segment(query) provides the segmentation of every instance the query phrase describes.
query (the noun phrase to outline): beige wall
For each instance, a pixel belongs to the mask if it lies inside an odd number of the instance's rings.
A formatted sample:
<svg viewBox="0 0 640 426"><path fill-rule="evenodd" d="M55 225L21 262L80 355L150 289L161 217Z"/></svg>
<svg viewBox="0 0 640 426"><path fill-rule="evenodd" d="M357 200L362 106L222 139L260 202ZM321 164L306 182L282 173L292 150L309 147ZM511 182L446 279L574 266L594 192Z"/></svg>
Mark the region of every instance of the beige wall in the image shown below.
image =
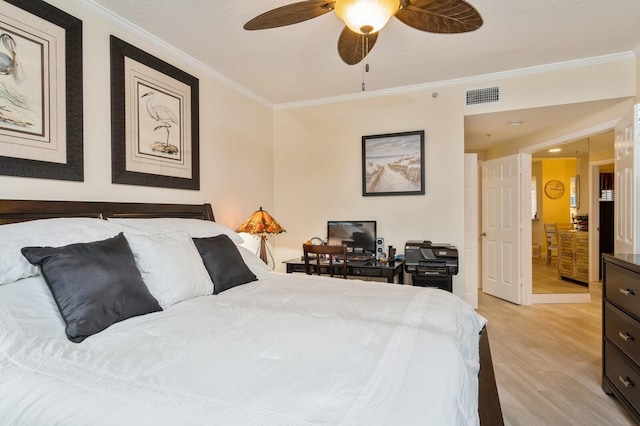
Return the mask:
<svg viewBox="0 0 640 426"><path fill-rule="evenodd" d="M590 170L589 161L589 153L583 153L585 154L576 158L576 168L575 175L579 175L579 207L576 211L576 214L589 214L591 202L591 195L589 192L589 174ZM567 192L569 192L569 186L567 186Z"/></svg>
<svg viewBox="0 0 640 426"><path fill-rule="evenodd" d="M84 182L72 182L0 176L0 198L35 199L87 200L194 203L211 202L218 221L235 227L261 204L266 208L271 208L273 199L272 134L272 109L250 98L215 78L214 73L182 55L148 38L135 36L132 32L75 3L62 0L48 0L51 4L83 20L84 130ZM194 191L111 184L110 139L110 71L109 37L111 33L199 78L200 82L200 166L201 191Z"/></svg>
<svg viewBox="0 0 640 426"><path fill-rule="evenodd" d="M636 52L637 57L636 60L636 102L640 102L640 52Z"/></svg>
<svg viewBox="0 0 640 426"><path fill-rule="evenodd" d="M277 109L274 114L274 155L275 209L278 219L289 231L277 237L277 262L299 256L302 242L312 236L326 236L326 221L330 219L374 219L378 221L378 234L386 239L386 243L402 248L407 239L422 239L451 243L458 246L463 267L464 217L463 186L464 116L512 109L635 96L635 60L630 59L571 69L561 69L540 74L523 73L502 78L396 94L325 104ZM361 187L361 136L423 129L426 136L426 194L422 196L363 197ZM464 106L465 90L495 85L501 86L503 100L495 104L469 107ZM464 293L464 267L454 280L454 292L462 297Z"/></svg>
<svg viewBox="0 0 640 426"><path fill-rule="evenodd" d="M430 93L420 92L355 101L275 111L274 129L275 204L279 220L287 229L287 234L278 236L278 257L282 260L300 255L301 245L308 237L317 236L326 237L326 220L354 219L358 220L369 219L378 220L378 235L385 238L385 244L397 246L399 254L404 252L404 243L411 239L429 239L435 242L462 242L463 228L449 224L463 224L463 117L451 111L460 111L459 99L461 95L459 89L445 89L434 99ZM362 197L361 136L408 131L425 129L425 195Z"/></svg>

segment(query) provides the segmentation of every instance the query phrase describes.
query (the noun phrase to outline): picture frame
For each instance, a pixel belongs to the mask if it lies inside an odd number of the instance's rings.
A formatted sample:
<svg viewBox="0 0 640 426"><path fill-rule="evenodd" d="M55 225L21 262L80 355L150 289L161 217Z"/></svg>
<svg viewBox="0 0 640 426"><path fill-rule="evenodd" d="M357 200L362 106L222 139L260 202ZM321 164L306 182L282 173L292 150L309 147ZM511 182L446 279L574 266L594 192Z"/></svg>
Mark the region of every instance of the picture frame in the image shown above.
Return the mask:
<svg viewBox="0 0 640 426"><path fill-rule="evenodd" d="M199 162L199 79L160 59L112 35L110 40L111 52L112 176L112 183L196 190L200 189Z"/></svg>
<svg viewBox="0 0 640 426"><path fill-rule="evenodd" d="M425 155L424 130L407 132L362 136L362 196L413 195L425 195Z"/></svg>
<svg viewBox="0 0 640 426"><path fill-rule="evenodd" d="M6 67L0 76L0 175L75 181L84 181L83 158L83 86L82 21L75 17L41 0L5 0L0 20L0 51Z"/></svg>

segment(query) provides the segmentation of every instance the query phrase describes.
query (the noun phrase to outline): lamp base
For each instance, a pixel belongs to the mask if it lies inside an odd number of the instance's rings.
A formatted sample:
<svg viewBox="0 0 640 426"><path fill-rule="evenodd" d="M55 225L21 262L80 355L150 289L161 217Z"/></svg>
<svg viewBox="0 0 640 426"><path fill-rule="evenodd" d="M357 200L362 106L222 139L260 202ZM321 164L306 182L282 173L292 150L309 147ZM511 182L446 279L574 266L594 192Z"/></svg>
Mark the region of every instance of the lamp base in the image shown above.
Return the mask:
<svg viewBox="0 0 640 426"><path fill-rule="evenodd" d="M266 242L266 235L262 233L261 237L259 253L259 257L268 265L267 251Z"/></svg>

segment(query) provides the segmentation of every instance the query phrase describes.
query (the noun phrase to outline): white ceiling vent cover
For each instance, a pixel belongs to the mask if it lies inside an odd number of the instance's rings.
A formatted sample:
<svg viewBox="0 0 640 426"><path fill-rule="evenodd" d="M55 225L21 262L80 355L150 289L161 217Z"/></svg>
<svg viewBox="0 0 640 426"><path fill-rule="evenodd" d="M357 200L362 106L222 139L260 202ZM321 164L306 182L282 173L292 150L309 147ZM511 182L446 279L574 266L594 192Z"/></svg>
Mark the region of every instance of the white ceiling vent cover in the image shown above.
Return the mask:
<svg viewBox="0 0 640 426"><path fill-rule="evenodd" d="M486 88L471 90L466 91L466 105L474 105L494 102L498 102L500 99L500 92L499 87L489 87L491 88Z"/></svg>

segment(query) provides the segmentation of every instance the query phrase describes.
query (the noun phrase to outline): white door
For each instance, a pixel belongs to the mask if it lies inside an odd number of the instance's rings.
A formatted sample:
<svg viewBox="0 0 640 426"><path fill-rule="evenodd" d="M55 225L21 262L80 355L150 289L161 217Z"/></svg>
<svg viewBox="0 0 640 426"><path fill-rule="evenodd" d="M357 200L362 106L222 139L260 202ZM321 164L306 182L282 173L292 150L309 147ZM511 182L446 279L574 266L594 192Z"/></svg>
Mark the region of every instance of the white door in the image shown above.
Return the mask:
<svg viewBox="0 0 640 426"><path fill-rule="evenodd" d="M482 291L517 304L521 303L521 236L519 223L520 213L519 193L520 179L519 155L510 156L483 162L482 169Z"/></svg>
<svg viewBox="0 0 640 426"><path fill-rule="evenodd" d="M478 183L477 154L465 154L464 199L464 215L465 219L464 238L464 257L465 301L474 308L478 308L478 285L479 279L478 260L479 254L478 249L479 245L478 208Z"/></svg>
<svg viewBox="0 0 640 426"><path fill-rule="evenodd" d="M637 253L640 242L636 234L638 232L636 222L636 204L639 200L635 193L637 189L634 184L640 163L635 158L640 152L635 146L639 142L640 134L638 127L640 109L637 103L631 112L622 117L615 127L614 156L615 180L614 184L615 192L614 216L615 228L615 237L614 248L616 253Z"/></svg>

